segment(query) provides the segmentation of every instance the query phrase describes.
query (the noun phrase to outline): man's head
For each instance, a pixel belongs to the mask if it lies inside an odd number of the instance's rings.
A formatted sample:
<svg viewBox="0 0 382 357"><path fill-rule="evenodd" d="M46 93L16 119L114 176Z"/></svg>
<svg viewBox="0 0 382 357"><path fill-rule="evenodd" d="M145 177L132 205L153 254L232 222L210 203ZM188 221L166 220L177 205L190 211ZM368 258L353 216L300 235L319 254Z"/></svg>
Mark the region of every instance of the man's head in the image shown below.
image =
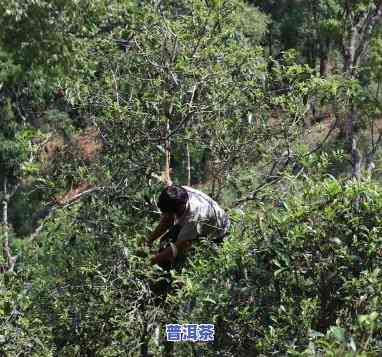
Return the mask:
<svg viewBox="0 0 382 357"><path fill-rule="evenodd" d="M188 200L188 196L187 192L184 188L177 186L172 185L165 188L160 195L158 201L158 206L162 213L168 213L175 214L183 211Z"/></svg>

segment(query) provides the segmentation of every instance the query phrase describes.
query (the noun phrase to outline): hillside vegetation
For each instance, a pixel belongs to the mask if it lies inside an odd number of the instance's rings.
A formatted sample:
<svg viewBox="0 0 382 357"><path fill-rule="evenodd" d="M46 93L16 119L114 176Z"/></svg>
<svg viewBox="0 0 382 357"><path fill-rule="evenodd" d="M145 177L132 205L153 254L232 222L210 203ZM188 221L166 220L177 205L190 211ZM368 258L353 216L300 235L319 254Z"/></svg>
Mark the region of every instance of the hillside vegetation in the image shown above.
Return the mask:
<svg viewBox="0 0 382 357"><path fill-rule="evenodd" d="M146 1L130 0L0 0L0 195L2 203L0 241L0 356L290 356L380 356L382 352L382 209L381 160L382 0L259 1L223 0ZM150 249L144 243L159 218L157 198L169 176L174 184L197 187L219 202L231 218L230 237L220 246L203 241L195 244L184 267L166 272L148 259L158 248ZM214 342L165 342L165 325L172 323L215 324ZM168 286L167 294L159 293L162 286Z"/></svg>

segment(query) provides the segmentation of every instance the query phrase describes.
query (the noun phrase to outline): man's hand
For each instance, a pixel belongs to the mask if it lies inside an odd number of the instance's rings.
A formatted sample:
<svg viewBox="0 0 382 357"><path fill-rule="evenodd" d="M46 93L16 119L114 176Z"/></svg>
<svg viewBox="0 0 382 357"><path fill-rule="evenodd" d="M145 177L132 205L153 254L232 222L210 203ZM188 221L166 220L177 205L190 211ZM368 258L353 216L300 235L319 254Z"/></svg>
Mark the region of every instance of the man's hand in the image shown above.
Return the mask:
<svg viewBox="0 0 382 357"><path fill-rule="evenodd" d="M170 246L158 254L151 258L151 263L160 265L163 264L170 262L174 262L175 258L173 254L173 250ZM192 245L192 241L190 240L181 240L183 241L179 241L175 242L176 250L177 248L178 254L182 253L189 249Z"/></svg>
<svg viewBox="0 0 382 357"><path fill-rule="evenodd" d="M147 241L148 245L150 240L151 243L155 240L159 238L165 233L167 232L167 231L173 223L174 221L174 215L170 214L162 214L160 221L158 225L150 235Z"/></svg>
<svg viewBox="0 0 382 357"><path fill-rule="evenodd" d="M146 250L144 249L140 249L136 251L135 254L137 256L142 258L146 258L149 254L150 253Z"/></svg>
<svg viewBox="0 0 382 357"><path fill-rule="evenodd" d="M167 232L167 231L158 237L148 236L150 237L146 238L144 242L145 246L147 246L151 248L152 248L154 243L158 238L162 238Z"/></svg>
<svg viewBox="0 0 382 357"><path fill-rule="evenodd" d="M145 245L149 247L150 248L152 248L153 242L154 242L151 238L147 238L145 241Z"/></svg>

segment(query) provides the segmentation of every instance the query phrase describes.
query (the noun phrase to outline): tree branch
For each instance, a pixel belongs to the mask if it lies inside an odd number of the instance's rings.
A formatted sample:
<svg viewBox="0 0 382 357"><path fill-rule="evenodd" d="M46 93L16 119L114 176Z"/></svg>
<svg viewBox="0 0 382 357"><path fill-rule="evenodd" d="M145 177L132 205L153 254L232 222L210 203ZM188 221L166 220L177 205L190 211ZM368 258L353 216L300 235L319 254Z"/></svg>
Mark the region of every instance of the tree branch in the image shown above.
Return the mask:
<svg viewBox="0 0 382 357"><path fill-rule="evenodd" d="M29 237L27 241L33 241L38 235L41 231L46 222L52 215L57 209L65 208L73 204L78 201L82 198L94 192L98 191L102 191L106 188L97 186L86 190L72 196L66 200L59 202L61 203L54 204L50 203L46 206L37 212L33 216L35 222L42 220L42 221L32 233Z"/></svg>
<svg viewBox="0 0 382 357"><path fill-rule="evenodd" d="M247 196L238 200L233 203L233 207L237 206L248 201L255 200L259 192L260 192L266 187L274 184L281 180L282 176L281 176L283 172L290 163L293 162L291 153L288 150L288 156L286 157L285 156L274 162L271 168L269 173L261 184L257 186L255 190ZM281 168L280 168L275 176L274 173L277 166L284 158L286 159Z"/></svg>
<svg viewBox="0 0 382 357"><path fill-rule="evenodd" d="M354 61L354 65L357 65L360 61L366 49L371 38L373 32L377 23L379 22L382 17L382 1L378 1L375 11L370 11L365 14L363 21L359 23L358 30L358 34L360 35L358 39L358 43L355 50Z"/></svg>

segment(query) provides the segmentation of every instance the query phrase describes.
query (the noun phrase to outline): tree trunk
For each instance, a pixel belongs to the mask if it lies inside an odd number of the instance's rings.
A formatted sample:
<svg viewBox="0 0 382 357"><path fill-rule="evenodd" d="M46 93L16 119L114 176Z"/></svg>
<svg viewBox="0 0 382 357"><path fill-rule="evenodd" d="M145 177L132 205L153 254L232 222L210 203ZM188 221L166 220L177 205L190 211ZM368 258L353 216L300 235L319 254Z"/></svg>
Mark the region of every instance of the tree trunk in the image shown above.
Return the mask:
<svg viewBox="0 0 382 357"><path fill-rule="evenodd" d="M325 77L327 75L328 71L329 59L328 61L328 56L325 52L325 54L321 54L320 59L320 75L321 77Z"/></svg>
<svg viewBox="0 0 382 357"><path fill-rule="evenodd" d="M358 34L356 24L352 22L354 14L351 12L351 8L349 5L347 16L347 32L344 36L343 49L343 56L344 64L343 71L348 80L354 79L355 56L357 37ZM354 131L354 120L355 110L352 98L351 101L345 125L345 130L346 140L350 149L352 166L352 176L358 178L360 177L361 171L360 169L361 157L360 153L357 147L357 140Z"/></svg>
<svg viewBox="0 0 382 357"><path fill-rule="evenodd" d="M366 158L366 162L367 178L370 180L372 177L373 172L375 168L374 159L374 155L372 154Z"/></svg>
<svg viewBox="0 0 382 357"><path fill-rule="evenodd" d="M344 65L343 72L348 75L349 79L353 77L354 72L355 60L356 43L357 33L356 28L354 24L350 23L348 27L348 33L345 39L343 47L343 53Z"/></svg>
<svg viewBox="0 0 382 357"><path fill-rule="evenodd" d="M6 263L6 267L1 267L1 270L12 272L14 268L17 256L12 256L11 251L9 239L8 213L8 204L11 196L8 192L8 186L7 179L8 178L4 177L3 182L3 202L2 200L3 208L3 256Z"/></svg>
<svg viewBox="0 0 382 357"><path fill-rule="evenodd" d="M345 18L346 30L343 42L344 73L348 79L357 79L356 68L362 61L365 54L375 28L379 24L382 17L382 0L378 0L372 4L368 5L368 9L357 13L355 4L349 0L345 1ZM361 170L362 156L358 148L358 143L354 127L354 120L355 110L354 103L351 99L350 110L347 118L346 127L348 140L351 145L352 171L353 177L360 178L361 174ZM372 158L366 155L367 170L371 173L372 169Z"/></svg>
<svg viewBox="0 0 382 357"><path fill-rule="evenodd" d="M171 175L170 163L171 159L171 152L170 131L170 123L168 118L166 122L165 139L165 157L164 178L164 182L166 186L172 186Z"/></svg>
<svg viewBox="0 0 382 357"><path fill-rule="evenodd" d="M358 179L361 177L361 173L362 155L358 148L358 142L357 135L354 130L355 112L354 104L352 103L347 117L346 124L346 140L350 149L351 156L352 170L352 176Z"/></svg>
<svg viewBox="0 0 382 357"><path fill-rule="evenodd" d="M270 57L272 57L273 53L273 43L272 28L272 24L269 25L268 40L269 56Z"/></svg>
<svg viewBox="0 0 382 357"><path fill-rule="evenodd" d="M351 154L352 158L352 176L358 179L362 178L361 177L361 172L362 156L357 146L357 138L353 135L352 142Z"/></svg>
<svg viewBox="0 0 382 357"><path fill-rule="evenodd" d="M187 141L186 142L186 150L187 168L187 185L190 186L191 186L191 161L190 156L189 145Z"/></svg>

